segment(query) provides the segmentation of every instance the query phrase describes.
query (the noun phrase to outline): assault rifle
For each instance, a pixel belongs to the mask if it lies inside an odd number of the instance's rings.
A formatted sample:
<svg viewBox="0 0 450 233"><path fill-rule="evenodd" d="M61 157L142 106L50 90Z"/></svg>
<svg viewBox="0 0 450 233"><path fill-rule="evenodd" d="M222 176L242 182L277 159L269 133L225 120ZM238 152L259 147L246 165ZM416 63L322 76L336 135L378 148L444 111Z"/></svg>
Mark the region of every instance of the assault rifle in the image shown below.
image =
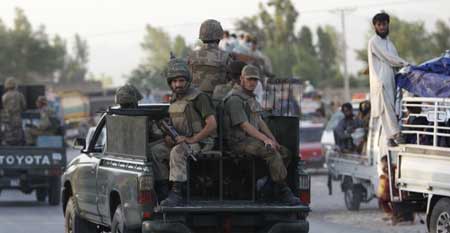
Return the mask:
<svg viewBox="0 0 450 233"><path fill-rule="evenodd" d="M175 128L166 121L168 120L163 120L160 120L160 129L172 138L173 141L176 142L176 139L179 135ZM189 144L185 142L180 143L181 146L185 152L185 155L192 158L195 161L197 161L195 154L193 150Z"/></svg>

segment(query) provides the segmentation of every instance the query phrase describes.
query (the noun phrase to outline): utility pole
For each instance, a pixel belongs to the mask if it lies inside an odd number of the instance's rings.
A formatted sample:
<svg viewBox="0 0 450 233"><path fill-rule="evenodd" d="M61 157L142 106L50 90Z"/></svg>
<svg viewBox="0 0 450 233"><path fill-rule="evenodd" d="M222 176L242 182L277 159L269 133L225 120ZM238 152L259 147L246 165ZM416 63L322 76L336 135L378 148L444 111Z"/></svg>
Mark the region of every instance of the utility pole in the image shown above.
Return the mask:
<svg viewBox="0 0 450 233"><path fill-rule="evenodd" d="M356 8L338 8L330 11L333 13L337 13L340 14L342 31L342 41L343 61L343 66L344 72L343 76L344 80L344 96L346 101L350 101L351 99L350 88L348 72L347 67L347 49L346 36L345 17L346 13L350 13L356 10Z"/></svg>

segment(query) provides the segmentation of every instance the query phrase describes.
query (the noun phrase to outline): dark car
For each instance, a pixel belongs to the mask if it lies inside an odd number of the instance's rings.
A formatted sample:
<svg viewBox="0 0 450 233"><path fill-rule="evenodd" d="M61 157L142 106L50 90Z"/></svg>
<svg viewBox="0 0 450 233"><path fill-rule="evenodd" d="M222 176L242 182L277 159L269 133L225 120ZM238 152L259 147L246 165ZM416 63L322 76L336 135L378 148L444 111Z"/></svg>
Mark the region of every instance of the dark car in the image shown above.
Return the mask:
<svg viewBox="0 0 450 233"><path fill-rule="evenodd" d="M271 199L271 184L267 180L268 175L265 161L239 154L235 154L223 147L220 139L217 149L196 154L197 161L188 160L187 202L183 205L174 207L160 207L155 190L155 182L153 176L152 161L147 151L162 139L153 137L154 127L149 127L167 116L168 105L141 105L136 109L109 109L101 118L95 129L89 133L86 140L78 139L80 145L85 145L79 156L72 160L63 176L63 193L62 197L66 232L81 233L97 232L97 229L114 232L141 232L145 233L170 232L180 233L197 232L264 232L283 233L308 232L309 226L306 218L309 212L310 178L303 170L302 162L295 156L288 170L288 183L291 188L302 200L302 204L294 206L275 202ZM269 117L268 122L279 142L294 151L298 150L298 130L288 130L298 128L298 117ZM222 137L219 129L219 139Z"/></svg>

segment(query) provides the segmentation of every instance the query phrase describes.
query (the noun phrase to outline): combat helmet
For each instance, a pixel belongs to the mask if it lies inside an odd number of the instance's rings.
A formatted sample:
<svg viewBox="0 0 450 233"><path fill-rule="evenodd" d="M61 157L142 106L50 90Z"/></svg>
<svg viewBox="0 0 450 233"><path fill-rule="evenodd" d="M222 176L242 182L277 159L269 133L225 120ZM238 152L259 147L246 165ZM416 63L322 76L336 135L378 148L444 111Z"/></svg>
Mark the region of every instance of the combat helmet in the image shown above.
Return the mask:
<svg viewBox="0 0 450 233"><path fill-rule="evenodd" d="M117 89L115 97L115 103L121 105L137 105L138 101L142 99L142 96L138 90L134 86L130 84L127 84Z"/></svg>
<svg viewBox="0 0 450 233"><path fill-rule="evenodd" d="M166 76L167 82L170 88L170 86L172 81L177 78L182 77L186 79L187 83L186 88L190 85L192 80L188 65L187 64L183 59L175 58L174 58L169 61L166 72Z"/></svg>
<svg viewBox="0 0 450 233"><path fill-rule="evenodd" d="M8 90L13 89L15 89L17 85L15 79L13 77L9 77L5 80L4 87L4 88Z"/></svg>
<svg viewBox="0 0 450 233"><path fill-rule="evenodd" d="M201 24L199 34L199 39L203 41L203 42L210 41L218 41L222 39L223 35L223 29L220 23L216 20L212 19L208 19Z"/></svg>

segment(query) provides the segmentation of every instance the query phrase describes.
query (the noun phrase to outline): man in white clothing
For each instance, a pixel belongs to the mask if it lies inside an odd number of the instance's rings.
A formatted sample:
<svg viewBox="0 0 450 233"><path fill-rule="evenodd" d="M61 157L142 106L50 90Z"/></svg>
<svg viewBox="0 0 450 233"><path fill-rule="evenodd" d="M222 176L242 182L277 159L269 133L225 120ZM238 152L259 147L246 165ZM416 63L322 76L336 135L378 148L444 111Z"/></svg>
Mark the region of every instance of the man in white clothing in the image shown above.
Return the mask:
<svg viewBox="0 0 450 233"><path fill-rule="evenodd" d="M388 141L388 146L395 146L404 141L401 135L395 110L395 103L396 89L394 68L399 68L408 65L406 61L398 56L397 51L393 44L388 37L389 31L389 15L383 12L375 15L372 21L376 34L369 40L368 47L368 56L370 83L370 88L371 112L373 118L380 117L382 128Z"/></svg>

